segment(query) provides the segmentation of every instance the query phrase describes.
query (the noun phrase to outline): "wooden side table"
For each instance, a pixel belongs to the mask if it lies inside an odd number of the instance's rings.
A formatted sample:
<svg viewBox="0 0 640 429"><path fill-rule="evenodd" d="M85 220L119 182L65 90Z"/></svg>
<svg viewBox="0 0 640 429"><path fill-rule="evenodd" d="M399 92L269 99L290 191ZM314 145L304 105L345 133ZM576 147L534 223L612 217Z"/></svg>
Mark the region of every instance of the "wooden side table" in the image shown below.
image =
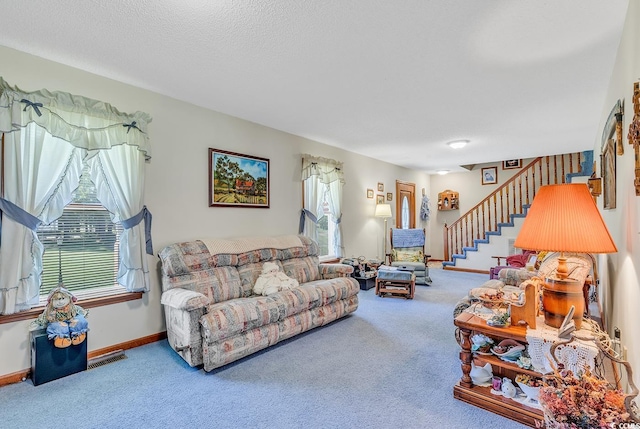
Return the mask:
<svg viewBox="0 0 640 429"><path fill-rule="evenodd" d="M489 362L492 366L493 374L502 377L507 377L513 380L517 374L526 374L533 377L541 378L542 374L535 371L520 368L514 363L504 361L495 356L486 356L474 355L471 349L472 345L470 337L475 333L482 333L497 341L504 339L513 339L523 344L527 343L526 338L527 328L522 326L493 327L486 324L485 320L470 313L463 312L454 319L454 324L458 329L456 335L461 348L459 355L461 364L462 376L458 383L454 386L454 398L458 399L494 413L501 415L534 428L543 421L543 414L541 410L527 406L512 399L490 393L492 388L475 385L470 376L473 361L478 365L482 366Z"/></svg>
<svg viewBox="0 0 640 429"><path fill-rule="evenodd" d="M354 277L358 282L361 290L367 290L371 289L375 287L376 279L375 277L366 277L354 276Z"/></svg>

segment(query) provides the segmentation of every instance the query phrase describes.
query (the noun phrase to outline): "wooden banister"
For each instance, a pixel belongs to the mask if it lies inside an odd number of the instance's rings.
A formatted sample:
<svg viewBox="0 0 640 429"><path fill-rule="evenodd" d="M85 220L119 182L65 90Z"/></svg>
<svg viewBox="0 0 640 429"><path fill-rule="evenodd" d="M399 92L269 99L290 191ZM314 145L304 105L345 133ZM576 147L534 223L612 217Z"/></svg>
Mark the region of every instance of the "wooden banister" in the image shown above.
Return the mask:
<svg viewBox="0 0 640 429"><path fill-rule="evenodd" d="M581 152L561 155L554 155L537 158L522 168L520 172L512 177L455 221L449 225L445 224L443 231L443 250L444 260L451 261L454 254L461 254L464 247L472 246L475 239L485 239L487 231L497 231L499 225L511 221L511 214L522 214L531 203L540 187L549 184L565 183L567 175L581 171Z"/></svg>

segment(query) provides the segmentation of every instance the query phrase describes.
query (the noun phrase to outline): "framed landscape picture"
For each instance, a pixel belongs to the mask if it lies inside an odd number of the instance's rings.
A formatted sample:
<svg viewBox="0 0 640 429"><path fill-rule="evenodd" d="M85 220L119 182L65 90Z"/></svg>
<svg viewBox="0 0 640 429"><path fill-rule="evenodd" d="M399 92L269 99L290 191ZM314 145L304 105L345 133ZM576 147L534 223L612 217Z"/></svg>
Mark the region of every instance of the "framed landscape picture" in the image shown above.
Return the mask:
<svg viewBox="0 0 640 429"><path fill-rule="evenodd" d="M209 148L209 207L234 207L269 208L270 201L269 176L269 159Z"/></svg>

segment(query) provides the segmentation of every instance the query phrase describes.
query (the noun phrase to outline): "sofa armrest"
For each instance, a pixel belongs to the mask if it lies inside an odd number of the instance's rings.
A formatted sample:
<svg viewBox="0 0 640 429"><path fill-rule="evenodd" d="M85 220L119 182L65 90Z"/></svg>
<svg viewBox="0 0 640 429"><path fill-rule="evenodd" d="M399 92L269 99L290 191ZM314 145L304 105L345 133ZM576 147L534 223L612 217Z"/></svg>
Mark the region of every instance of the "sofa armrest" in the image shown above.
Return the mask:
<svg viewBox="0 0 640 429"><path fill-rule="evenodd" d="M498 278L506 284L506 285L519 286L523 281L528 280L537 275L537 272L529 271L523 268L502 268L498 273Z"/></svg>
<svg viewBox="0 0 640 429"><path fill-rule="evenodd" d="M338 264L320 263L319 268L320 274L322 279L328 279L338 277L347 277L351 275L354 271L354 267L350 265L337 263Z"/></svg>
<svg viewBox="0 0 640 429"><path fill-rule="evenodd" d="M198 292L180 288L174 288L162 293L161 304L177 309L186 311L190 311L203 308L212 303L212 299Z"/></svg>
<svg viewBox="0 0 640 429"><path fill-rule="evenodd" d="M171 347L184 358L187 363L193 367L203 364L202 339L200 325L200 320L207 310L207 306L212 300L203 294L186 289L180 288L174 288L164 292L161 297L161 303L164 307L168 341Z"/></svg>

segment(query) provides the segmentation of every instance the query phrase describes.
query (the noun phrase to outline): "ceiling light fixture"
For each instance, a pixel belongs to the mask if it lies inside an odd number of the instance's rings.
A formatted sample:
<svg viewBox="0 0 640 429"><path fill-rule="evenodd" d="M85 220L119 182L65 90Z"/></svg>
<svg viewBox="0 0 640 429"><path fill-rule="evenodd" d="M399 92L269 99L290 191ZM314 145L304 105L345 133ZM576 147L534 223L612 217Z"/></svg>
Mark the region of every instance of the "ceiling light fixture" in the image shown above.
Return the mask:
<svg viewBox="0 0 640 429"><path fill-rule="evenodd" d="M450 147L454 149L458 149L462 148L468 144L469 142L469 140L455 140L457 141L452 141L447 143Z"/></svg>
<svg viewBox="0 0 640 429"><path fill-rule="evenodd" d="M442 175L446 175L449 171L450 170L439 170L438 169L437 174Z"/></svg>

